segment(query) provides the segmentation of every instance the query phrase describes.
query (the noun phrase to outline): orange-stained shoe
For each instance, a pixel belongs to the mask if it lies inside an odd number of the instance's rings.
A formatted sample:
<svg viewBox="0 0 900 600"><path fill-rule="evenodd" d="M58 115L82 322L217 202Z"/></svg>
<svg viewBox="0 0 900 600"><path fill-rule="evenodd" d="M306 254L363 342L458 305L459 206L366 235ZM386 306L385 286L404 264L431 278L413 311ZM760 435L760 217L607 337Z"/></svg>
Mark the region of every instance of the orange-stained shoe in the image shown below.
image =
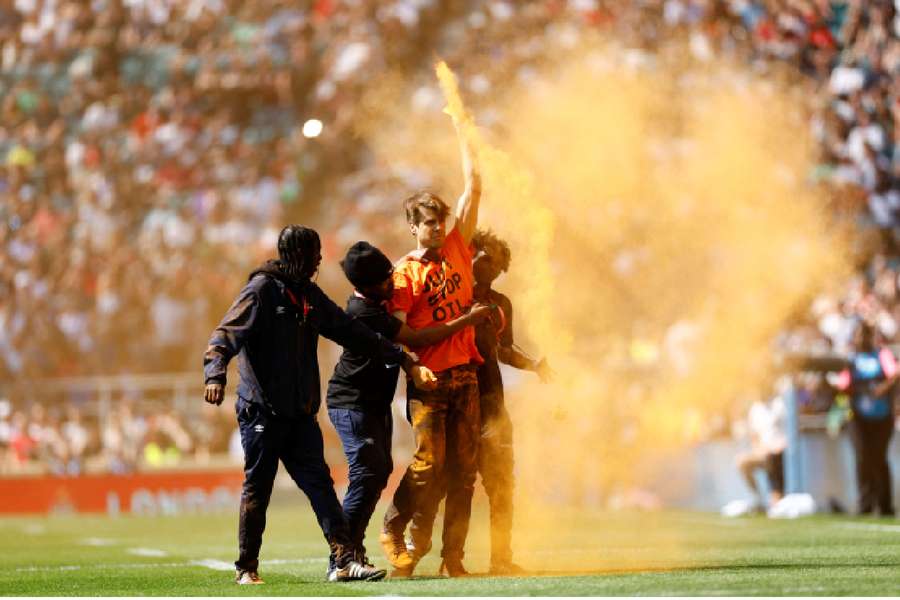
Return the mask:
<svg viewBox="0 0 900 600"><path fill-rule="evenodd" d="M439 568L438 575L452 578L463 577L470 575L463 565L461 560L453 558L450 559L444 558L441 563Z"/></svg>
<svg viewBox="0 0 900 600"><path fill-rule="evenodd" d="M501 561L497 562L492 562L489 571L489 575L498 575L502 576L517 575L522 575L526 573L525 569L515 563L508 561Z"/></svg>
<svg viewBox="0 0 900 600"><path fill-rule="evenodd" d="M379 537L379 540L387 558L391 565L398 571L403 572L408 570L410 575L416 562L408 551L402 533L396 533L388 531L382 531Z"/></svg>

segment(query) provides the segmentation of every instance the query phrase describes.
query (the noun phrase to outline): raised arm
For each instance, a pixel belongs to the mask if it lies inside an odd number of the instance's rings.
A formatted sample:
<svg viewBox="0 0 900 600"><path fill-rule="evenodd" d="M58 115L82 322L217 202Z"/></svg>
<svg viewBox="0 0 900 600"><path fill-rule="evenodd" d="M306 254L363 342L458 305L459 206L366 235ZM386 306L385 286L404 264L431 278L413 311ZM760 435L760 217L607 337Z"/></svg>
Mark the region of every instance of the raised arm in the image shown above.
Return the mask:
<svg viewBox="0 0 900 600"><path fill-rule="evenodd" d="M470 123L461 123L454 116L453 120L460 146L462 164L465 180L465 188L458 201L456 216L456 226L460 232L466 245L470 243L477 227L478 215L481 193L481 179L476 158L465 134L464 128L475 126Z"/></svg>
<svg viewBox="0 0 900 600"><path fill-rule="evenodd" d="M488 305L475 304L469 312L451 321L434 326L415 330L404 323L394 340L409 347L414 348L433 345L449 337L469 325L475 325L489 316L491 309Z"/></svg>

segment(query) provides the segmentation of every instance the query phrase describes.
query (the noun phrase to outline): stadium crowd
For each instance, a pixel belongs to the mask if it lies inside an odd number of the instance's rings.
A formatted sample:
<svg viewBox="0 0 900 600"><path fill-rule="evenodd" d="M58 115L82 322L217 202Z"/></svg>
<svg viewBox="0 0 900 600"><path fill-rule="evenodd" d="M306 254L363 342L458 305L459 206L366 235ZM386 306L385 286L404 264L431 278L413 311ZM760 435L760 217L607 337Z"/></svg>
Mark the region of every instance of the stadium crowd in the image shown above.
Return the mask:
<svg viewBox="0 0 900 600"><path fill-rule="evenodd" d="M88 472L130 473L136 470L178 466L186 460L195 465L209 464L213 456L230 454L238 462L242 456L239 447L233 448L234 428L230 418L222 412L205 406L200 412L185 413L173 409L169 403L148 404L139 397L130 397L126 394L108 414L101 416L80 406L69 406L63 410L35 402L26 410L16 408L7 400L0 400L0 475L7 474L45 472L59 476L75 476Z"/></svg>
<svg viewBox="0 0 900 600"><path fill-rule="evenodd" d="M434 50L461 69L462 83L472 98L486 98L501 81L530 78L542 57L573 46L593 32L611 33L627 47L649 53L664 50L667 41L683 40L698 62L725 55L767 70L787 63L803 74L810 101L810 124L821 148L819 164L809 177L850 207L862 226L878 232L880 251L860 269L842 297L817 299L804 324L785 332L780 343L791 350L845 350L857 320L871 319L887 341L896 341L900 325L900 191L900 10L890 0L547 0L542 2L401 0L316 0L305 4L276 0L110 0L85 3L68 0L0 0L0 309L0 383L74 375L177 371L196 368L204 338L224 309L222 289L237 289L242 276L269 254L280 226L289 220L315 223L323 235L323 254L333 257L363 231L396 229L396 200L403 191L427 184L421 173L386 174L352 134L353 112L365 88L380 73L393 69L412 73L430 66ZM84 416L31 405L13 385L4 432L42 432L6 438L11 457L19 446L63 473L87 451L107 455L110 469L136 464L131 427L163 430L182 454L201 443L186 436L177 416L135 419L124 414L85 433Z"/></svg>
<svg viewBox="0 0 900 600"><path fill-rule="evenodd" d="M338 166L353 165L347 122L360 88L377 67L410 60L413 52L402 43L380 44L387 37L414 42L417 34L425 35L439 9L412 2L382 10L376 2L316 2L308 11L286 1L115 1L90 3L16 0L0 3L2 53L0 209L0 261L0 376L4 381L80 374L188 369L201 349L190 345L208 332L217 288L261 261L284 219L285 207L314 220L316 207L303 204ZM328 123L316 140L302 134L309 114ZM310 172L316 172L310 189L305 186Z"/></svg>

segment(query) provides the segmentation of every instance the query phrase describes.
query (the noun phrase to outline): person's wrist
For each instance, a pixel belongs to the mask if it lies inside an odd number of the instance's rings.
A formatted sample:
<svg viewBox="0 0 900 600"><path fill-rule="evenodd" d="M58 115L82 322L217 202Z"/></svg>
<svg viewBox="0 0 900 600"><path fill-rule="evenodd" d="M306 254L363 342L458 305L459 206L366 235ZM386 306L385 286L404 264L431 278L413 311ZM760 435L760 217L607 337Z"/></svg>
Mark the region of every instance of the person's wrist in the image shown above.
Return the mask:
<svg viewBox="0 0 900 600"><path fill-rule="evenodd" d="M413 368L418 364L409 353L404 351L403 354L402 362L404 370L408 372L411 372Z"/></svg>

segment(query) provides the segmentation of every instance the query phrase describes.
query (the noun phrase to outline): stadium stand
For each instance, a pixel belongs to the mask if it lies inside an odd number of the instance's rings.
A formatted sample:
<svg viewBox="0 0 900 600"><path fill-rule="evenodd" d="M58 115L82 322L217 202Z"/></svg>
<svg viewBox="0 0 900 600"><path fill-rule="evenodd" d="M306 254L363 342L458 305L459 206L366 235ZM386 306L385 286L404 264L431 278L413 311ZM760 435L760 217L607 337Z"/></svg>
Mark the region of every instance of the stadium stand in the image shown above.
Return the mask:
<svg viewBox="0 0 900 600"><path fill-rule="evenodd" d="M896 189L900 172L900 10L885 0L699 0L492 2L416 0L294 3L280 0L0 0L0 321L0 463L7 472L35 462L53 473L78 473L93 459L104 469L127 472L140 460L165 461L168 457L226 451L230 424L202 415L190 426L173 409L149 416L125 403L120 410L84 415L92 392L71 391L64 403L38 399L21 382L78 376L101 376L195 370L207 334L224 309L221 289L236 289L248 270L268 254L280 225L289 220L313 221L322 230L325 252L355 240L359 230L386 230L395 220L397 192L421 183L413 173L389 181L351 133L351 114L363 89L379 71L422 69L438 49L453 64L459 64L467 94L487 96L496 80L528 77L543 53L572 46L592 32L612 33L626 46L647 54L674 40L684 40L697 61L724 55L768 71L787 64L803 74L810 93L810 126L821 148L817 167L808 175L878 239L876 247L839 297L820 296L805 316L782 335L778 345L791 352L842 352L858 318L872 320L888 341L900 334L900 192ZM834 403L815 378L807 385L808 411L824 412ZM320 136L306 138L302 125L313 116L326 124ZM337 226L351 214L359 229ZM464 61L472 54L506 61ZM317 202L327 189L329 202Z"/></svg>

